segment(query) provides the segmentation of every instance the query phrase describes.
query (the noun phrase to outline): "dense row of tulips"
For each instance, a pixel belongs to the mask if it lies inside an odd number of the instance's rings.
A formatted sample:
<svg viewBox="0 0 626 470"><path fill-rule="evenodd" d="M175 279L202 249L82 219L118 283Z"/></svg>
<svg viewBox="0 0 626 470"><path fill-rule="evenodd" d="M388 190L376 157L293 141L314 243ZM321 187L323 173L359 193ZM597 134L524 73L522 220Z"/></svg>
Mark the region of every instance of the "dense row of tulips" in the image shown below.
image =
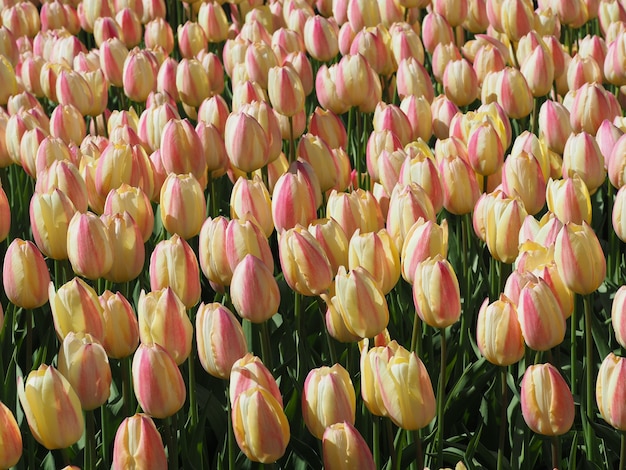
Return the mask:
<svg viewBox="0 0 626 470"><path fill-rule="evenodd" d="M626 359L626 289L621 254L626 236L626 125L622 108L626 101L626 3L616 0L376 0L179 1L170 0L58 0L39 2L4 0L0 2L0 241L3 245L0 316L0 468L252 468L258 463L285 468L499 468L626 468Z"/></svg>

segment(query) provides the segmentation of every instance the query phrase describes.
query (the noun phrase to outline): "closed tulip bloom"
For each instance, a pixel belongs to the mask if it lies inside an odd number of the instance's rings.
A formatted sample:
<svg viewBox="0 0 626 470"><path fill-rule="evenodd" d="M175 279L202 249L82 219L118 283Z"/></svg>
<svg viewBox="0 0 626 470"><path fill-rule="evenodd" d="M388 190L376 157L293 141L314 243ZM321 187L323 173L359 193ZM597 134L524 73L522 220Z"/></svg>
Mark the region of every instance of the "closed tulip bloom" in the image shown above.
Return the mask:
<svg viewBox="0 0 626 470"><path fill-rule="evenodd" d="M226 15L220 4L217 2L203 2L198 11L198 23L202 29L208 42L211 43L218 43L226 40L228 36L228 29L229 23Z"/></svg>
<svg viewBox="0 0 626 470"><path fill-rule="evenodd" d="M268 90L270 101L277 112L285 116L292 117L304 109L305 93L299 76L291 66L283 66L281 67L273 67L269 70L268 79Z"/></svg>
<svg viewBox="0 0 626 470"><path fill-rule="evenodd" d="M182 120L174 119L168 122L163 129L161 136L160 148L163 165L167 173L185 174L190 172L199 181L203 181L206 176L206 171L207 165L205 160L202 156L202 143L194 128L187 119Z"/></svg>
<svg viewBox="0 0 626 470"><path fill-rule="evenodd" d="M243 217L252 217L257 224L262 228L266 237L269 237L274 230L274 226L271 213L271 201L269 192L260 178L256 178L252 180L244 178L238 178L232 190L230 203L231 219L237 219Z"/></svg>
<svg viewBox="0 0 626 470"><path fill-rule="evenodd" d="M555 247L555 258L559 272L566 286L576 293L583 295L589 294L596 290L603 282L606 274L606 260L602 248L594 231L584 220L582 226L570 222L564 225L557 237Z"/></svg>
<svg viewBox="0 0 626 470"><path fill-rule="evenodd" d="M550 90L554 80L554 64L552 56L545 46L539 45L531 53L523 62L520 69L534 97L545 96Z"/></svg>
<svg viewBox="0 0 626 470"><path fill-rule="evenodd" d="M299 225L282 233L279 238L279 253L281 266L286 281L291 288L302 295L309 296L318 295L327 290L332 282L333 274L330 263L320 244L306 228Z"/></svg>
<svg viewBox="0 0 626 470"><path fill-rule="evenodd" d="M486 119L470 132L467 144L467 151L470 164L473 169L480 175L487 176L494 174L500 171L504 161L504 148L502 142L495 125L492 120Z"/></svg>
<svg viewBox="0 0 626 470"><path fill-rule="evenodd" d="M485 240L488 248L492 256L498 260L507 263L512 263L518 255L519 251L518 235L527 213L520 198L508 198L496 199L487 212L485 220Z"/></svg>
<svg viewBox="0 0 626 470"><path fill-rule="evenodd" d="M626 359L617 356L611 352L604 358L599 370L596 385L596 401L602 418L609 424L616 429L622 431L626 430L626 409L623 405L626 399L624 385L624 381L626 378Z"/></svg>
<svg viewBox="0 0 626 470"><path fill-rule="evenodd" d="M365 470L374 470L375 466L372 454L365 440L351 423L347 422L333 424L325 429L322 440L324 467L329 470L347 470L353 468L357 468Z"/></svg>
<svg viewBox="0 0 626 470"><path fill-rule="evenodd" d="M191 58L196 57L199 53L207 48L207 40L203 30L198 23L188 21L183 25L178 25L177 35L178 43L182 57L187 58Z"/></svg>
<svg viewBox="0 0 626 470"><path fill-rule="evenodd" d="M612 120L620 114L618 107L616 107L612 96L603 88L601 84L595 82L590 84L586 83L570 94L565 102L570 112L570 122L574 132L587 132L588 134L595 135L600 125L605 119Z"/></svg>
<svg viewBox="0 0 626 470"><path fill-rule="evenodd" d="M158 70L158 63L153 53L149 51L135 48L129 52L125 60L123 70L123 85L125 95L132 100L138 102L145 102L149 94L156 89L156 81Z"/></svg>
<svg viewBox="0 0 626 470"><path fill-rule="evenodd" d="M268 268L270 272L274 272L274 261L267 238L266 239L260 227L251 219L245 217L240 219L236 219L229 221L225 230L224 235L223 242L221 241L221 233L217 233L217 243L221 245L223 243L226 257L227 262L231 273L240 262L244 259L246 255L251 254L262 260ZM217 253L213 253L219 265L223 262ZM217 228L221 232L221 222ZM218 267L220 271L224 268Z"/></svg>
<svg viewBox="0 0 626 470"><path fill-rule="evenodd" d="M532 154L524 151L518 153L514 153L507 157L502 170L502 188L507 195L516 195L520 197L528 214L533 215L540 211L545 204L545 195L546 181L542 172L540 164L536 157Z"/></svg>
<svg viewBox="0 0 626 470"><path fill-rule="evenodd" d="M307 51L312 57L321 62L327 62L334 58L339 51L338 46L337 29L328 19L320 15L316 15L307 19L304 26L303 35L304 43Z"/></svg>
<svg viewBox="0 0 626 470"><path fill-rule="evenodd" d="M519 361L524 356L525 345L515 306L504 294L497 300L489 305L489 299L485 299L480 309L478 316L476 333L477 343L482 355L492 364L503 366L511 365Z"/></svg>
<svg viewBox="0 0 626 470"><path fill-rule="evenodd" d="M132 365L133 384L136 397L143 411L153 417L161 419L171 416L181 409L185 402L186 394L185 384L180 371L173 359L165 349L157 344L145 344L141 343L134 355Z"/></svg>
<svg viewBox="0 0 626 470"><path fill-rule="evenodd" d="M590 223L592 214L590 197L588 189L583 180L575 173L572 177L564 180L549 180L546 190L546 198L549 211L553 212L562 223L572 222L581 225L583 221Z"/></svg>
<svg viewBox="0 0 626 470"><path fill-rule="evenodd" d="M11 214L10 205L6 194L4 190L0 184L0 242L5 240L9 234L11 223ZM31 227L33 225L31 216ZM33 232L35 232L35 228L33 226ZM31 206L32 204L32 197L31 199Z"/></svg>
<svg viewBox="0 0 626 470"><path fill-rule="evenodd" d="M356 401L355 391L349 373L340 364L336 364L331 367L320 367L309 372L305 381L302 396L302 416L309 432L319 439L322 439L326 428L336 423L346 422L353 424L355 419Z"/></svg>
<svg viewBox="0 0 626 470"><path fill-rule="evenodd" d="M389 417L395 424L404 429L411 430L418 430L428 425L435 415L435 407L436 403L430 378L424 365L414 352L409 352L394 340L386 346L379 346L367 351L367 346L361 350L361 394L366 405L371 412L376 415Z"/></svg>
<svg viewBox="0 0 626 470"><path fill-rule="evenodd" d="M347 237L350 238L358 228L363 233L380 230L384 225L384 220L382 216L382 212L379 204L371 192L362 189L358 189L349 193L338 193L334 189L328 197L327 206L327 216L335 219L344 230Z"/></svg>
<svg viewBox="0 0 626 470"><path fill-rule="evenodd" d="M226 146L226 150L231 164L242 171L247 173L255 171L261 168L267 164L269 160L269 144L267 136L263 128L254 117L242 112L237 112L231 114L226 121L224 140Z"/></svg>
<svg viewBox="0 0 626 470"><path fill-rule="evenodd" d="M438 213L443 206L444 195L442 182L435 158L429 148L428 152L410 146L407 150L408 157L404 162L400 170L399 181L402 185L409 185L414 182L423 189L427 194L433 206L434 213Z"/></svg>
<svg viewBox="0 0 626 470"><path fill-rule="evenodd" d="M60 341L71 331L89 333L100 342L104 338L103 321L102 317L103 312L96 293L94 289L79 278L75 278L56 290L52 281L48 288L50 304L55 328Z"/></svg>
<svg viewBox="0 0 626 470"><path fill-rule="evenodd" d="M334 64L329 67L324 64L318 70L316 75L315 86L316 95L322 107L329 110L335 114L340 115L347 111L351 106L340 97L337 91L336 81L337 81L338 64Z"/></svg>
<svg viewBox="0 0 626 470"><path fill-rule="evenodd" d="M111 243L113 262L110 270L102 276L106 279L115 283L128 282L138 277L143 269L145 258L145 248L143 245L142 236L134 220L127 211L121 214L109 215L100 216L103 222Z"/></svg>
<svg viewBox="0 0 626 470"><path fill-rule="evenodd" d="M437 14L442 15L453 28L462 24L466 18L468 11L468 0L435 0L433 3L433 9Z"/></svg>
<svg viewBox="0 0 626 470"><path fill-rule="evenodd" d="M562 435L569 431L573 423L575 414L573 396L567 384L556 368L550 364L536 364L527 368L521 383L521 402L522 414L526 423L532 431L542 435L555 436Z"/></svg>
<svg viewBox="0 0 626 470"><path fill-rule="evenodd" d="M345 126L339 117L330 110L326 110L318 106L310 117L308 127L311 134L316 135L326 142L331 149L341 148L345 148L347 144L347 135Z"/></svg>
<svg viewBox="0 0 626 470"><path fill-rule="evenodd" d="M29 373L25 383L20 375L18 379L17 391L20 402L32 434L37 441L49 450L66 448L78 442L84 431L84 420L79 399L69 382L54 367L43 364L38 369ZM52 402L56 406L49 406Z"/></svg>
<svg viewBox="0 0 626 470"><path fill-rule="evenodd" d="M112 243L105 225L102 220L92 213L88 212L84 214L76 213L71 219L68 227L67 248L69 260L75 273L86 278L94 280L102 277L110 271L113 265L113 250Z"/></svg>
<svg viewBox="0 0 626 470"><path fill-rule="evenodd" d="M459 215L469 213L473 210L474 206L480 195L480 191L475 173L466 161L458 156L449 155L440 159L438 167L444 192L444 206L449 212Z"/></svg>
<svg viewBox="0 0 626 470"><path fill-rule="evenodd" d="M618 237L623 241L626 240L626 190L624 185L617 193L615 197L614 202L612 216L612 222L613 228Z"/></svg>
<svg viewBox="0 0 626 470"><path fill-rule="evenodd" d="M569 119L569 111L561 104L555 101L547 100L542 105L539 112L539 122L540 135L544 140L550 149L562 155L566 143L572 131L572 128Z"/></svg>
<svg viewBox="0 0 626 470"><path fill-rule="evenodd" d="M230 373L229 398L232 404L239 395L249 389L259 387L266 389L274 397L281 407L283 406L283 400L276 382L271 373L259 358L250 353L248 353L234 362Z"/></svg>
<svg viewBox="0 0 626 470"><path fill-rule="evenodd" d="M99 298L100 305L102 306L102 316L104 331L104 336L102 342L107 354L110 358L121 359L129 356L134 352L138 345L139 341L139 327L136 315L129 301L119 292L115 294L107 290Z"/></svg>
<svg viewBox="0 0 626 470"><path fill-rule="evenodd" d="M0 402L0 442L3 442L0 446L0 467L5 468L10 468L17 464L21 457L22 453L22 439L19 427L13 414L7 406Z"/></svg>
<svg viewBox="0 0 626 470"><path fill-rule="evenodd" d="M93 103L93 95L87 82L80 73L71 70L67 71L65 70L60 72L56 82L56 95L61 105L72 105L84 116L88 115Z"/></svg>
<svg viewBox="0 0 626 470"><path fill-rule="evenodd" d="M543 279L539 278L530 281L521 289L517 306L518 316L524 339L527 345L532 349L539 351L545 351L560 344L564 339L566 327L565 320L557 299L548 284Z"/></svg>
<svg viewBox="0 0 626 470"><path fill-rule="evenodd" d="M232 276L232 270L230 267L226 253L226 231L229 223L227 219L221 215L213 219L209 218L204 222L199 235L199 252L198 256L200 266L204 275L215 288L222 288L230 283Z"/></svg>
<svg viewBox="0 0 626 470"><path fill-rule="evenodd" d="M170 287L147 293L142 291L139 300L137 309L140 341L144 344L158 344L166 350L177 365L183 364L191 352L193 333L193 327L186 312L185 306Z"/></svg>
<svg viewBox="0 0 626 470"><path fill-rule="evenodd" d="M349 241L349 269L353 270L360 266L369 272L373 277L384 295L390 292L399 280L400 274L400 262L399 253L394 242L388 232L384 229L377 232L370 232L362 234L357 230Z"/></svg>
<svg viewBox="0 0 626 470"><path fill-rule="evenodd" d="M17 238L10 243L5 255L3 267L3 281L4 289L9 300L17 306L26 309L32 309L44 305L48 300L47 286L50 282L50 275L43 256L34 243Z"/></svg>
<svg viewBox="0 0 626 470"><path fill-rule="evenodd" d="M148 468L156 470L167 470L167 458L161 437L152 419L147 414L139 413L124 419L116 431L113 450L113 460L112 469L117 470L132 468Z"/></svg>
<svg viewBox="0 0 626 470"><path fill-rule="evenodd" d="M604 159L602 155L595 139L589 134L583 132L578 134L571 134L566 143L563 154L563 160L562 173L564 178L571 177L575 172L580 176L585 183L588 189L590 194L594 194L597 189L603 184L606 177L606 170L604 167Z"/></svg>
<svg viewBox="0 0 626 470"><path fill-rule="evenodd" d="M435 328L444 328L458 321L461 313L460 294L458 280L452 267L448 261L438 255L434 258L430 258L418 264L414 275L413 298L417 313L424 322Z"/></svg>
<svg viewBox="0 0 626 470"><path fill-rule="evenodd" d="M404 240L401 251L401 272L403 277L408 283L413 284L415 271L419 263L429 258L433 258L439 255L446 258L448 250L448 224L445 218L439 226L436 222L429 220L419 219L409 230Z"/></svg>
<svg viewBox="0 0 626 470"><path fill-rule="evenodd" d="M172 27L162 18L156 18L146 23L143 38L147 49L154 49L157 47L161 47L167 55L171 54L174 48L174 37Z"/></svg>
<svg viewBox="0 0 626 470"><path fill-rule="evenodd" d="M298 224L306 226L317 218L317 195L319 191L319 181L313 181L305 171L300 171L298 166L293 165L286 173L279 177L275 185L272 197L272 216L276 229L279 233L292 228ZM314 174L309 164L302 161L303 165L307 165L313 174Z"/></svg>
<svg viewBox="0 0 626 470"><path fill-rule="evenodd" d="M335 275L340 266L348 267L348 240L341 226L332 218L317 219L309 225L308 230L319 243L322 249L330 262L331 270Z"/></svg>
<svg viewBox="0 0 626 470"><path fill-rule="evenodd" d="M424 44L424 47L431 55L438 44L445 44L453 42L454 36L453 31L449 23L443 16L436 12L432 11L425 15L422 22L422 40Z"/></svg>
<svg viewBox="0 0 626 470"><path fill-rule="evenodd" d="M176 294L187 308L193 307L200 300L200 281L198 261L193 251L187 242L177 235L173 235L171 239L159 242L152 253L150 261L150 286L153 291L167 287L171 287Z"/></svg>
<svg viewBox="0 0 626 470"><path fill-rule="evenodd" d="M269 463L274 462L284 455L290 436L290 427L281 405L268 390L260 386L256 386L243 391L237 395L232 406L233 431L237 442L240 448L249 459L256 462Z"/></svg>
<svg viewBox="0 0 626 470"><path fill-rule="evenodd" d="M429 196L423 188L416 183L405 184L397 184L392 191L390 200L386 226L390 236L393 238L397 251L401 250L406 236L411 227L420 219L429 220L435 220L436 216Z"/></svg>
<svg viewBox="0 0 626 470"><path fill-rule="evenodd" d="M103 346L89 334L70 332L63 340L58 357L58 370L69 382L79 398L83 410L93 410L106 403L109 397L112 378L108 358Z"/></svg>
<svg viewBox="0 0 626 470"><path fill-rule="evenodd" d="M104 206L104 215L122 214L126 212L131 216L138 228L144 243L149 239L152 234L154 223L154 215L151 203L149 198L142 189L124 183L120 187L110 191L106 198Z"/></svg>
<svg viewBox="0 0 626 470"><path fill-rule="evenodd" d="M332 302L343 319L348 331L361 338L367 338L372 337L379 333L387 326L389 319L388 305L384 296L371 274L361 267L356 268L347 272L344 267L340 267L335 279L335 296Z"/></svg>
<svg viewBox="0 0 626 470"><path fill-rule="evenodd" d="M161 219L166 230L170 233L175 233L185 239L189 239L198 234L205 219L206 203L201 185L192 174L178 175L171 173L166 179L161 189L160 210Z"/></svg>
<svg viewBox="0 0 626 470"><path fill-rule="evenodd" d="M199 306L196 316L196 339L199 358L203 368L212 376L223 379L230 379L232 365L247 354L247 346L242 327L233 314L228 308L219 303L203 304Z"/></svg>
<svg viewBox="0 0 626 470"><path fill-rule="evenodd" d="M272 273L262 260L253 255L248 254L238 264L233 271L231 286L231 295L234 308L241 317L255 323L261 323L271 318L278 310L280 302L280 294L278 285Z"/></svg>
<svg viewBox="0 0 626 470"><path fill-rule="evenodd" d="M430 78L424 66L413 57L409 57L400 61L398 65L397 78L397 90L399 97L403 99L407 96L412 95L418 97L423 97L431 104L434 98L434 89Z"/></svg>
<svg viewBox="0 0 626 470"><path fill-rule="evenodd" d="M478 80L475 72L470 63L465 59L451 61L446 65L443 77L443 82L444 90L449 99L458 106L466 106L473 102L478 96Z"/></svg>
<svg viewBox="0 0 626 470"><path fill-rule="evenodd" d="M622 186L618 183L614 183L616 176L618 180L623 181L623 177L621 173L621 168L615 175L611 168L612 157L615 150L616 155L620 155L621 151L615 148L622 148L626 143L626 139L620 140L624 134L623 130L619 128L613 123L606 119L599 127L596 135L596 139L599 148L604 158L605 166L608 170L609 179L614 186ZM621 163L618 167L622 167Z"/></svg>
<svg viewBox="0 0 626 470"><path fill-rule="evenodd" d="M320 184L320 190L324 193L335 186L338 178L337 171L333 162L333 157L331 149L320 137L307 133L301 137L297 147L297 157L302 160L310 164L313 168Z"/></svg>

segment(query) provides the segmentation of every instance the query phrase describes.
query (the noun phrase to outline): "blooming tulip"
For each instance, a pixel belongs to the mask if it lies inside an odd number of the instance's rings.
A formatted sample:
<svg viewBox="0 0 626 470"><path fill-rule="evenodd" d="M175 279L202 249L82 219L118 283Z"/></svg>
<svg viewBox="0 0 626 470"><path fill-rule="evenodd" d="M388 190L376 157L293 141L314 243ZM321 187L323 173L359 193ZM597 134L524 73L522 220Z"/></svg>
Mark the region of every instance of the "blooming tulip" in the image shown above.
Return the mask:
<svg viewBox="0 0 626 470"><path fill-rule="evenodd" d="M129 356L134 352L138 345L139 341L139 327L136 315L129 301L119 292L115 294L107 290L98 298L103 311L102 315L104 331L104 336L102 344L110 358L120 359Z"/></svg>
<svg viewBox="0 0 626 470"><path fill-rule="evenodd" d="M563 180L549 180L546 190L546 199L549 211L553 212L562 223L572 222L576 224L582 224L583 221L591 223L591 202L589 192L585 183L577 173L574 173L573 177Z"/></svg>
<svg viewBox="0 0 626 470"><path fill-rule="evenodd" d="M366 442L353 425L347 422L333 424L325 429L322 440L324 467L328 470L347 470L353 468L358 468L364 470L375 470L375 464L370 450Z"/></svg>
<svg viewBox="0 0 626 470"><path fill-rule="evenodd" d="M498 260L507 263L513 263L519 252L517 235L527 214L522 201L518 198L497 198L489 207L485 215L485 240L488 248L492 256Z"/></svg>
<svg viewBox="0 0 626 470"><path fill-rule="evenodd" d="M256 118L241 111L231 113L226 122L224 140L228 156L232 165L244 172L252 172L261 168L267 164L269 160L269 144L267 135L262 127Z"/></svg>
<svg viewBox="0 0 626 470"><path fill-rule="evenodd" d="M241 325L229 309L219 303L203 304L199 306L196 316L196 339L198 351L198 356L203 367L209 374L222 379L226 379L230 377L233 364L247 353L247 345Z"/></svg>
<svg viewBox="0 0 626 470"><path fill-rule="evenodd" d="M110 271L113 265L113 246L104 222L92 213L76 213L71 219L68 227L67 248L69 260L75 273L89 279L98 279Z"/></svg>
<svg viewBox="0 0 626 470"><path fill-rule="evenodd" d="M190 239L199 233L205 218L206 210L206 203L203 190L199 182L192 174L178 175L171 173L166 179L161 189L160 210L161 219L166 230L170 233L175 233L185 239Z"/></svg>
<svg viewBox="0 0 626 470"><path fill-rule="evenodd" d="M58 370L68 381L76 393L84 410L92 410L106 403L109 397L112 378L108 358L103 346L89 334L71 332L63 339L58 358Z"/></svg>
<svg viewBox="0 0 626 470"><path fill-rule="evenodd" d="M123 70L123 85L125 95L135 102L145 102L150 92L156 90L156 81L158 69L158 64L155 56L151 51L134 48L129 53L125 60Z"/></svg>
<svg viewBox="0 0 626 470"><path fill-rule="evenodd" d="M294 165L285 173L279 177L275 185L272 200L272 216L276 229L279 233L292 228L298 224L306 226L317 218L317 205L316 194L319 190L319 181L312 181L308 174ZM310 167L308 163L302 163Z"/></svg>
<svg viewBox="0 0 626 470"><path fill-rule="evenodd" d="M302 398L302 415L308 430L318 439L322 439L325 429L336 423L346 422L353 424L355 417L356 400L354 388L348 372L340 364L336 364L331 367L321 367L310 371L304 383Z"/></svg>
<svg viewBox="0 0 626 470"><path fill-rule="evenodd" d="M444 328L454 323L460 318L461 310L459 284L455 273L450 263L439 255L434 258L429 258L417 265L414 276L413 293L413 298L417 313L424 322L436 328Z"/></svg>
<svg viewBox="0 0 626 470"><path fill-rule="evenodd" d="M575 414L573 396L565 381L556 368L550 364L539 364L529 366L524 374L521 385L521 402L522 414L526 423L534 432L545 435L554 436L565 434L572 426Z"/></svg>
<svg viewBox="0 0 626 470"><path fill-rule="evenodd" d="M555 258L558 270L566 286L576 293L583 295L589 294L596 290L603 282L606 274L606 260L598 239L593 230L584 220L582 225L578 225L572 222L565 224L558 234L555 245Z"/></svg>
<svg viewBox="0 0 626 470"><path fill-rule="evenodd" d="M170 239L159 242L152 253L150 260L150 288L154 291L170 286L187 308L193 307L200 300L200 281L198 261L193 251L187 242L176 234Z"/></svg>
<svg viewBox="0 0 626 470"><path fill-rule="evenodd" d="M231 286L231 294L233 306L240 316L254 323L261 323L267 320L277 313L280 302L280 294L278 285L272 273L262 260L248 253L237 265L233 271Z"/></svg>
<svg viewBox="0 0 626 470"><path fill-rule="evenodd" d="M118 188L110 191L106 198L103 213L106 215L110 215L127 212L134 221L138 228L144 243L149 239L152 234L154 223L154 215L150 199L142 189L124 183Z"/></svg>
<svg viewBox="0 0 626 470"><path fill-rule="evenodd" d="M44 305L48 300L47 286L50 282L50 275L42 254L32 242L16 238L10 244L5 254L3 268L3 284L8 299L17 306L27 309L32 309Z"/></svg>
<svg viewBox="0 0 626 470"><path fill-rule="evenodd" d="M191 352L193 333L193 327L187 315L185 306L170 287L147 293L141 292L137 308L139 327L139 336L142 343L147 344L155 343L164 348L178 365L182 364L187 358Z"/></svg>
<svg viewBox="0 0 626 470"><path fill-rule="evenodd" d="M185 384L180 371L173 359L165 349L157 344L140 344L133 358L132 367L133 384L136 397L143 411L153 417L164 419L171 416L181 409L184 404L186 396Z"/></svg>
<svg viewBox="0 0 626 470"><path fill-rule="evenodd" d="M361 234L358 229L349 241L349 269L354 269L360 266L369 272L375 280L378 286L385 295L390 292L398 281L400 276L400 259L398 251L388 232L384 229L377 232L372 232Z"/></svg>
<svg viewBox="0 0 626 470"><path fill-rule="evenodd" d="M139 413L124 419L116 431L113 450L113 462L112 469L121 470L129 468L148 468L156 470L164 470L168 468L167 458L160 434L151 418L143 413Z"/></svg>
<svg viewBox="0 0 626 470"><path fill-rule="evenodd" d="M36 440L48 449L64 449L78 442L84 431L84 420L80 402L78 397L70 384L54 367L43 364L38 369L29 373L25 383L22 377L18 378L17 393L32 434ZM52 402L56 406L49 406Z"/></svg>
<svg viewBox="0 0 626 470"><path fill-rule="evenodd" d="M482 355L491 363L502 366L507 366L515 363L523 357L525 352L524 341L515 306L506 296L501 295L499 299L490 304L486 298L479 311L476 331L477 343Z"/></svg>
<svg viewBox="0 0 626 470"><path fill-rule="evenodd" d="M563 154L563 160L562 173L563 177L572 177L573 173L578 173L585 183L591 195L603 184L606 178L606 170L604 167L604 160L597 143L594 137L584 132L576 134L571 134L566 143Z"/></svg>
<svg viewBox="0 0 626 470"><path fill-rule="evenodd" d="M598 372L596 387L596 399L600 413L603 419L613 427L621 431L626 430L626 409L623 405L625 396L624 382L626 371L626 359L616 356L611 351L603 361Z"/></svg>

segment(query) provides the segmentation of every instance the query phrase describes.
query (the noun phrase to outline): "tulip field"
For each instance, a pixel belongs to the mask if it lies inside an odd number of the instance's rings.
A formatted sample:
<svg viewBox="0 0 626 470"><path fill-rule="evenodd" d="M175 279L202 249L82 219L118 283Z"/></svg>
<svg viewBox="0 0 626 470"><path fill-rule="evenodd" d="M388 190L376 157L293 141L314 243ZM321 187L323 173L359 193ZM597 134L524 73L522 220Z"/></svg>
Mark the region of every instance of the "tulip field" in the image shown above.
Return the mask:
<svg viewBox="0 0 626 470"><path fill-rule="evenodd" d="M0 0L0 469L377 469L626 469L626 117L626 0L196 0Z"/></svg>

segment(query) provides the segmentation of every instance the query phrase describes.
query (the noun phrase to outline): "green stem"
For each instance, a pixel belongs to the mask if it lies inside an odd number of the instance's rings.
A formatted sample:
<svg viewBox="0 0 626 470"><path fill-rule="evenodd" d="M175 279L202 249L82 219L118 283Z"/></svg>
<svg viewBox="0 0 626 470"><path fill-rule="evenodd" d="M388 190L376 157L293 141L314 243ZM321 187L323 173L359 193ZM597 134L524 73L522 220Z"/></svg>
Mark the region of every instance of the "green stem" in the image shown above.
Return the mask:
<svg viewBox="0 0 626 470"><path fill-rule="evenodd" d="M379 440L380 432L380 422L381 418L378 416L373 416L372 425L373 454L374 464L375 464L375 468L379 469L381 468L380 461L380 444Z"/></svg>
<svg viewBox="0 0 626 470"><path fill-rule="evenodd" d="M440 328L440 370L437 403L437 424L438 460L438 468L443 468L444 430L445 393L446 375L446 341L445 328Z"/></svg>
<svg viewBox="0 0 626 470"><path fill-rule="evenodd" d="M575 301L574 308L570 320L570 342L571 340L570 349L570 385L573 396L577 396L577 386L578 382L577 371L577 336L578 324L579 302Z"/></svg>
<svg viewBox="0 0 626 470"><path fill-rule="evenodd" d="M553 470L559 470L560 468L560 460L559 441L559 437L557 436L552 436L551 441L552 466Z"/></svg>
<svg viewBox="0 0 626 470"><path fill-rule="evenodd" d="M199 420L198 417L198 410L196 393L195 366L194 353L196 349L193 347L190 354L188 358L188 376L189 384L188 382L189 394L189 410L191 421L191 426L195 428L197 425Z"/></svg>
<svg viewBox="0 0 626 470"><path fill-rule="evenodd" d="M620 434L620 439L619 460L619 470L626 470L626 432L622 431Z"/></svg>
<svg viewBox="0 0 626 470"><path fill-rule="evenodd" d="M502 470L504 461L504 452L506 432L508 428L507 421L508 392L507 383L507 370L505 366L500 367L501 395L501 401L500 405L501 409L500 421L498 453L497 462L497 469Z"/></svg>
<svg viewBox="0 0 626 470"><path fill-rule="evenodd" d="M133 406L131 402L133 400L132 395L132 382L131 361L130 357L120 359L122 370L122 390L124 411L124 415L128 417L132 415Z"/></svg>
<svg viewBox="0 0 626 470"><path fill-rule="evenodd" d="M413 431L416 451L416 467L420 470L424 468L423 451L422 446L422 442L420 432L420 430Z"/></svg>
<svg viewBox="0 0 626 470"><path fill-rule="evenodd" d="M177 436L178 432L176 414L166 419L166 434L168 450L168 470L174 470L178 469L178 457Z"/></svg>
<svg viewBox="0 0 626 470"><path fill-rule="evenodd" d="M293 128L293 118L291 115L288 119L289 121L290 139L289 158L289 162L290 164L296 160L296 156L295 158L296 152L294 135Z"/></svg>
<svg viewBox="0 0 626 470"><path fill-rule="evenodd" d="M420 357L421 351L421 343L420 339L421 335L421 320L416 309L414 316L414 321L411 340L411 346L410 350L416 353L417 356Z"/></svg>
<svg viewBox="0 0 626 470"><path fill-rule="evenodd" d="M260 324L261 347L262 349L263 362L267 368L271 371L273 370L273 363L271 354L271 350L269 329L268 320Z"/></svg>
<svg viewBox="0 0 626 470"><path fill-rule="evenodd" d="M394 443L394 434L393 430L392 421L388 418L386 421L386 431L388 444L391 460L391 464L390 468L395 470L396 467L397 455Z"/></svg>
<svg viewBox="0 0 626 470"><path fill-rule="evenodd" d="M106 405L102 405L100 408L101 414L101 435L102 445L101 447L103 468L110 468L109 455L108 443L109 443L108 435L108 431L109 425L106 413Z"/></svg>
<svg viewBox="0 0 626 470"><path fill-rule="evenodd" d="M324 331L327 343L327 348L328 346L330 360L333 365L338 363L337 356L333 342L328 330L325 325L325 320L324 303L319 296L317 298L318 306L322 318L322 322L324 325Z"/></svg>
<svg viewBox="0 0 626 470"><path fill-rule="evenodd" d="M591 324L592 316L591 294L583 296L585 317L585 353L586 357L585 362L586 384L585 413L588 423L585 433L585 444L588 452L587 457L594 462L594 457L596 453L594 432L591 423L593 423L595 414L594 407L594 375L593 352L593 340Z"/></svg>
<svg viewBox="0 0 626 470"><path fill-rule="evenodd" d="M84 470L93 470L95 467L95 454L96 450L95 439L94 416L93 411L89 410L84 412L85 420L85 438L84 461Z"/></svg>
<svg viewBox="0 0 626 470"><path fill-rule="evenodd" d="M226 399L227 403L228 423L228 437L227 435L228 443L228 466L229 470L235 470L235 451L234 446L235 438L233 430L232 417L232 410L229 395L229 387L226 387Z"/></svg>
<svg viewBox="0 0 626 470"><path fill-rule="evenodd" d="M613 211L614 199L614 189L610 181L607 178L607 208L608 206L607 215L608 220L607 223L607 227L609 243L609 250L607 258L607 273L610 278L615 281L619 279L618 275L620 263L621 253L618 247L617 235L612 226L611 219L611 215Z"/></svg>
<svg viewBox="0 0 626 470"><path fill-rule="evenodd" d="M33 341L33 337L32 314L32 310L28 309L24 309L24 314L26 326L26 372L29 373L32 369Z"/></svg>

